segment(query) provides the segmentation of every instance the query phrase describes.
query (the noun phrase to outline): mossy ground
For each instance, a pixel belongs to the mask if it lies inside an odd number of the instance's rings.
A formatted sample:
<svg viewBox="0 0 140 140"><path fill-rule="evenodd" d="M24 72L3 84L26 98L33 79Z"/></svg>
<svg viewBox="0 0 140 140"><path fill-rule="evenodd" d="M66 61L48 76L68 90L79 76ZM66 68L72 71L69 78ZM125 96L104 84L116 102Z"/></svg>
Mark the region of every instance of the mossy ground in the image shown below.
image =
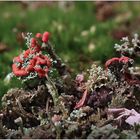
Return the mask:
<svg viewBox="0 0 140 140"><path fill-rule="evenodd" d="M90 64L94 61L100 61L102 65L108 58L115 56L113 45L118 41L112 37L111 32L121 26L126 22L130 21L130 23L134 21L139 15L139 7L140 3L136 2L120 2L113 8L116 14L114 17L110 18L105 21L98 21L96 17L96 9L95 2L74 2L74 6L65 10L61 9L55 4L49 6L45 6L33 10L29 8L23 8L20 2L1 2L0 5L0 42L5 43L7 46L8 50L4 52L0 52L0 97L2 97L4 93L6 93L9 88L21 86L21 82L13 78L9 85L4 82L4 79L7 74L11 72L11 68L12 62L13 57L18 55L27 46L21 40L17 41L16 36L18 32L31 32L34 34L38 32L42 32L47 31L51 32L51 39L55 46L56 51L59 56L69 65L71 69L75 74L84 70L90 67ZM126 13L131 14L126 19L126 16L120 16ZM91 51L89 45L92 45L92 48L96 47ZM117 19L119 16L122 18L119 22ZM95 27L95 32L89 31ZM84 31L89 32L84 36ZM139 33L140 29L136 31Z"/></svg>

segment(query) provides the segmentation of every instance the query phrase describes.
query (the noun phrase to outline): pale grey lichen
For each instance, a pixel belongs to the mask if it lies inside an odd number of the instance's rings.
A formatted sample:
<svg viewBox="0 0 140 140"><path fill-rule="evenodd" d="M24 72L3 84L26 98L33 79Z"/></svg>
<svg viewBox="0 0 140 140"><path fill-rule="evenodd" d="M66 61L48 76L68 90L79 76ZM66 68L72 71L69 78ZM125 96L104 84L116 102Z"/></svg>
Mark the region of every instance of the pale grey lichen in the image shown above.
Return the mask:
<svg viewBox="0 0 140 140"><path fill-rule="evenodd" d="M114 49L115 47L116 51L120 52L122 56L123 55L131 55L129 56L134 55L139 55L139 50L140 52L139 48L140 50L140 42L138 34L134 34L134 37L131 39L130 39L127 37L123 37L121 41L123 43L121 45L117 44L115 44Z"/></svg>
<svg viewBox="0 0 140 140"><path fill-rule="evenodd" d="M87 70L89 74L89 75L86 85L92 92L94 88L95 85L96 87L96 83L97 83L103 79L105 79L106 81L107 78L104 70L102 70L104 69L99 66L95 66L97 65L93 64L90 69Z"/></svg>
<svg viewBox="0 0 140 140"><path fill-rule="evenodd" d="M14 76L13 72L12 72L8 74L7 74L5 78L4 77L4 82L5 84L9 84L11 80Z"/></svg>
<svg viewBox="0 0 140 140"><path fill-rule="evenodd" d="M73 110L70 114L70 118L69 116L68 121L72 120L79 119L86 116L87 114L83 112L84 111L80 108L79 110Z"/></svg>
<svg viewBox="0 0 140 140"><path fill-rule="evenodd" d="M37 78L38 76L37 72L30 72L28 76L25 77L27 78L22 79L22 81L23 83L29 80L31 80ZM21 78L22 77L18 77L19 81Z"/></svg>
<svg viewBox="0 0 140 140"><path fill-rule="evenodd" d="M30 47L31 43L31 40L32 36L31 38L32 34L33 33L29 33L29 31L25 37L27 47Z"/></svg>

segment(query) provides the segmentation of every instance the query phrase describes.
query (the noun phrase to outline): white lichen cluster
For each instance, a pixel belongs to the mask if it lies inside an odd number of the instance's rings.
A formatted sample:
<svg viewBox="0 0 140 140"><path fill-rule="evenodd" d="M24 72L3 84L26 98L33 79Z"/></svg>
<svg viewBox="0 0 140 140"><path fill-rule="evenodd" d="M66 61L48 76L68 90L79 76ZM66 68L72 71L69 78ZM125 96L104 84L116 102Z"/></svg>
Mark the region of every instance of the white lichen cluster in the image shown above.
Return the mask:
<svg viewBox="0 0 140 140"><path fill-rule="evenodd" d="M123 55L127 53L127 54L132 55L136 53L135 50L135 48L139 48L140 50L140 42L138 34L134 34L134 38L130 39L127 37L123 37L121 41L123 43L121 45L117 44L115 44L114 49L115 47L116 51L121 52L121 55Z"/></svg>
<svg viewBox="0 0 140 140"><path fill-rule="evenodd" d="M77 119L79 119L86 116L87 114L83 112L84 111L80 108L79 110L74 110L71 112L69 117L68 120L69 121Z"/></svg>
<svg viewBox="0 0 140 140"><path fill-rule="evenodd" d="M29 80L37 78L38 76L37 72L30 72L28 76L25 77L27 78L22 79L22 82L25 82Z"/></svg>
<svg viewBox="0 0 140 140"><path fill-rule="evenodd" d="M100 66L96 66L94 63L89 70L88 69L89 75L88 80L86 84L89 89L92 90L94 89L94 86L96 86L96 82L97 83L103 79L107 79L105 72Z"/></svg>
<svg viewBox="0 0 140 140"><path fill-rule="evenodd" d="M32 33L30 33L28 32L25 37L27 47L30 47L31 43Z"/></svg>
<svg viewBox="0 0 140 140"><path fill-rule="evenodd" d="M107 74L110 82L115 83L113 82L117 83L117 81L116 76L112 73L110 69L108 69Z"/></svg>

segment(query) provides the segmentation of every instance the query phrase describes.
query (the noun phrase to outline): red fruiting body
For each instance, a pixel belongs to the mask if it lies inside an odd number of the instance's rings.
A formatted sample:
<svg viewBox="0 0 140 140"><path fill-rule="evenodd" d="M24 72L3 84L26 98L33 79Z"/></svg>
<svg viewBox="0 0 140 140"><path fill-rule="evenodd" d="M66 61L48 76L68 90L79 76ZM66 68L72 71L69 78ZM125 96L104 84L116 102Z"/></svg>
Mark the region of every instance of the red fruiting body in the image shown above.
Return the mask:
<svg viewBox="0 0 140 140"><path fill-rule="evenodd" d="M41 47L38 43L38 41L34 38L32 38L31 41L31 46L29 46L29 49L28 49L22 53L21 58L19 54L19 56L14 58L13 61L14 64L12 66L13 73L17 76L21 77L26 76L27 76L31 73L29 72L33 72L37 73L40 78L45 77L48 73L49 69L51 65L51 61L50 61L49 57L46 56L42 54ZM36 38L42 38L42 41L46 43L47 43L47 42L49 38L49 34L48 32L44 32L43 37L42 34L38 33L36 34Z"/></svg>
<svg viewBox="0 0 140 140"><path fill-rule="evenodd" d="M27 76L28 74L28 72L26 71L24 71L26 70L20 67L17 67L16 64L13 64L12 67L13 73L17 76Z"/></svg>
<svg viewBox="0 0 140 140"><path fill-rule="evenodd" d="M119 61L119 58L111 58L113 59L109 59L105 64L105 68L109 68L107 67L113 63L113 62L118 61Z"/></svg>
<svg viewBox="0 0 140 140"><path fill-rule="evenodd" d="M51 66L51 62L49 58L46 56L42 55L41 58L44 59L45 59L47 66L50 67Z"/></svg>
<svg viewBox="0 0 140 140"><path fill-rule="evenodd" d="M38 41L34 38L32 38L31 41L31 48L33 48L32 52L30 53L34 53L39 52L41 51L41 47L38 43Z"/></svg>
<svg viewBox="0 0 140 140"><path fill-rule="evenodd" d="M30 54L32 54L39 53L41 49L40 50L40 46L38 47L39 46L36 47L32 50L30 50Z"/></svg>
<svg viewBox="0 0 140 140"><path fill-rule="evenodd" d="M51 62L48 57L41 54L38 56L36 56L29 60L29 64L25 67L27 68L21 68L21 66L20 67L20 68L14 64L13 65L12 70L13 68L13 73L17 76L26 76L31 72L37 72L37 73L40 78L45 77L45 76L48 72L51 65ZM23 63L20 63L20 65L21 65L25 62L21 62ZM17 57L16 57L16 58L20 59ZM16 60L15 62L17 62ZM19 63L19 60L18 61Z"/></svg>
<svg viewBox="0 0 140 140"><path fill-rule="evenodd" d="M17 63L22 63L24 61L20 59L20 56L19 56L17 57L16 57L13 59L14 63L19 62Z"/></svg>
<svg viewBox="0 0 140 140"><path fill-rule="evenodd" d="M49 69L48 68L44 68L45 73L48 73Z"/></svg>
<svg viewBox="0 0 140 140"><path fill-rule="evenodd" d="M118 58L113 58L107 61L105 65L106 69L108 69L108 68L113 62L117 62L125 64L129 64L127 63L131 62L132 59L128 57L122 56L124 57ZM133 74L133 76L129 73L126 71L123 72L124 77L127 82L128 83L130 84L128 85L140 84L140 82Z"/></svg>
<svg viewBox="0 0 140 140"><path fill-rule="evenodd" d="M28 57L30 53L30 49L28 49L23 53L23 57L26 58Z"/></svg>
<svg viewBox="0 0 140 140"><path fill-rule="evenodd" d="M86 89L83 94L83 95L81 99L76 105L74 108L75 109L79 108L83 106L86 100L88 92L88 90Z"/></svg>
<svg viewBox="0 0 140 140"><path fill-rule="evenodd" d="M37 33L36 36L36 38L42 38L42 34L41 33Z"/></svg>
<svg viewBox="0 0 140 140"><path fill-rule="evenodd" d="M35 61L35 59L31 59L29 62L29 64L26 68L25 70L29 72L32 71L34 71Z"/></svg>
<svg viewBox="0 0 140 140"><path fill-rule="evenodd" d="M34 68L36 72L37 72L39 77L43 77L46 76L44 75L48 73L48 68L50 68L51 64L51 63L48 57L43 55L40 55L35 57L36 61L36 62L35 66L36 65L38 66L36 67ZM37 67L40 66L46 66L46 68ZM48 66L48 62L50 62L49 64ZM45 58L45 59L44 60L44 58Z"/></svg>
<svg viewBox="0 0 140 140"><path fill-rule="evenodd" d="M36 39L34 38L31 39L31 44L36 44Z"/></svg>
<svg viewBox="0 0 140 140"><path fill-rule="evenodd" d="M38 72L38 76L41 78L45 77L46 75L47 74L43 71L44 72Z"/></svg>
<svg viewBox="0 0 140 140"><path fill-rule="evenodd" d="M38 65L41 64L39 65L43 65L47 64L46 61L38 56L37 59L37 60L36 64Z"/></svg>
<svg viewBox="0 0 140 140"><path fill-rule="evenodd" d="M31 47L33 47L34 48L37 44L37 42L35 38L32 38L31 41Z"/></svg>
<svg viewBox="0 0 140 140"><path fill-rule="evenodd" d="M106 68L110 67L108 66L115 62L117 62L128 63L130 59L129 57L122 57L120 58L113 58L108 60L105 64L105 68Z"/></svg>
<svg viewBox="0 0 140 140"><path fill-rule="evenodd" d="M119 61L124 63L128 63L130 59L129 57L121 57L119 60Z"/></svg>
<svg viewBox="0 0 140 140"><path fill-rule="evenodd" d="M42 41L45 43L47 43L49 39L49 34L50 36L49 32L44 32L42 37Z"/></svg>
<svg viewBox="0 0 140 140"><path fill-rule="evenodd" d="M38 74L38 75L40 78L45 77L46 72L42 69L44 68L38 67L33 68L35 69L35 70Z"/></svg>

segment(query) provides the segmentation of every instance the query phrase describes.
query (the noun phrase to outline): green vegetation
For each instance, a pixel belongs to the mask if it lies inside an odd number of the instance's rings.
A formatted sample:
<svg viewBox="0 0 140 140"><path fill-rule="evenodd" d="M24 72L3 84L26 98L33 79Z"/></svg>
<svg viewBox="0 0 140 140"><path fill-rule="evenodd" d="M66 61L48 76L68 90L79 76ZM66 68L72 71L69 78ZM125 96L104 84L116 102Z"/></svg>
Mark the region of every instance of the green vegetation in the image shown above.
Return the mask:
<svg viewBox="0 0 140 140"><path fill-rule="evenodd" d="M1 42L7 45L7 51L0 52L0 67L1 71L0 76L0 98L9 88L13 87L22 86L18 80L12 79L11 84L7 84L3 81L7 74L11 72L11 66L13 57L18 55L26 46L22 39L17 39L17 34L23 32L31 32L34 34L40 32L49 31L52 35L51 41L55 44L55 48L57 53L65 62L69 64L72 72L80 72L88 68L93 61L99 61L103 63L109 58L113 57L115 55L113 46L116 41L111 34L112 30L118 28L122 25L124 20L121 21L117 20L121 14L130 12L130 16L127 18L124 15L124 19L126 18L126 21L132 21L138 16L139 12L139 4L130 2L123 2L119 3L115 6L114 10L117 14L113 17L108 19L105 21L99 21L96 19L95 2L75 2L73 6L65 10L60 8L55 4L41 7L34 10L27 8L23 8L19 2L0 2L0 18L1 16L0 25L0 42ZM140 32L140 30L136 32L138 33Z"/></svg>

